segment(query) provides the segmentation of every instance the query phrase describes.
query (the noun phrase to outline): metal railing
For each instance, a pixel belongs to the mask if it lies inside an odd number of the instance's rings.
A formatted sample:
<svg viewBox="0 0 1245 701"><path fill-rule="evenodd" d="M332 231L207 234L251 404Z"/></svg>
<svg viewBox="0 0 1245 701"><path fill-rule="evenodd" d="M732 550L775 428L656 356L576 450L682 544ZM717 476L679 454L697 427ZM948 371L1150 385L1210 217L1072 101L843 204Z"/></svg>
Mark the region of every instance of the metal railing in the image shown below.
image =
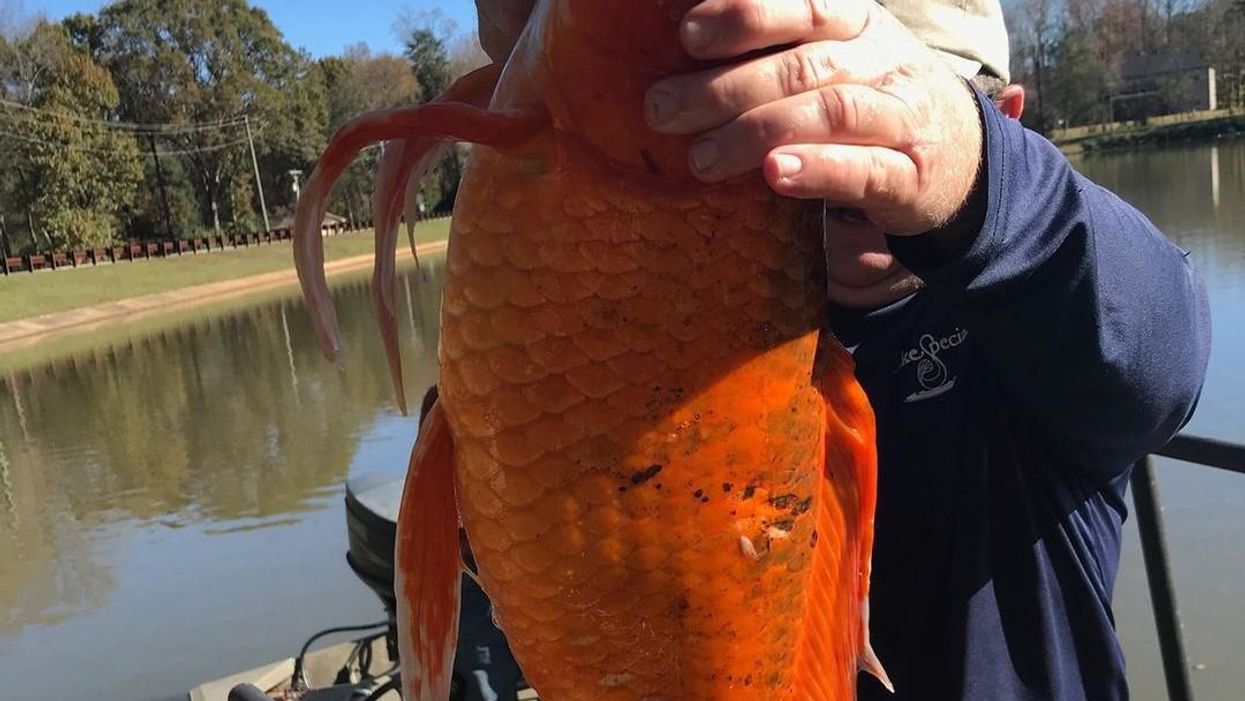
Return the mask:
<svg viewBox="0 0 1245 701"><path fill-rule="evenodd" d="M1154 612L1168 695L1171 701L1193 701L1193 695L1179 612L1176 602L1152 455L1146 456L1135 465L1131 478L1132 493L1146 572ZM1218 468L1245 475L1245 445L1182 434L1177 436L1154 454L1177 460Z"/></svg>

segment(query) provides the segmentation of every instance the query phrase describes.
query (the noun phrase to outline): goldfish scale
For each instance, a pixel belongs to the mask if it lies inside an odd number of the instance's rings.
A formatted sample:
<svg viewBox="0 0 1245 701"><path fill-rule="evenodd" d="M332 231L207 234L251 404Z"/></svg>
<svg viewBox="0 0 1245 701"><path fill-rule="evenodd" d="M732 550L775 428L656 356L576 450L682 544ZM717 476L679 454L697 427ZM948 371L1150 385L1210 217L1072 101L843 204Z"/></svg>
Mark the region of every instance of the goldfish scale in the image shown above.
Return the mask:
<svg viewBox="0 0 1245 701"><path fill-rule="evenodd" d="M476 235L465 249L474 267L498 268L507 262L503 253L504 249L502 242L504 237Z"/></svg>
<svg viewBox="0 0 1245 701"><path fill-rule="evenodd" d="M635 259L627 255L627 250L612 239L602 241L585 241L578 243L580 254L593 266L591 271L607 276L622 275L640 270L640 265Z"/></svg>
<svg viewBox="0 0 1245 701"><path fill-rule="evenodd" d="M584 319L578 314L576 305L570 304L556 304L550 303L533 310L529 310L529 320L534 327L551 336L564 337L575 335L582 331L587 325Z"/></svg>
<svg viewBox="0 0 1245 701"><path fill-rule="evenodd" d="M509 343L526 347L544 338L546 334L541 330L531 324L524 309L516 306L507 306L492 311L487 318L493 334Z"/></svg>
<svg viewBox="0 0 1245 701"><path fill-rule="evenodd" d="M592 361L596 364L604 363L627 352L628 348L620 339L616 332L612 331L606 323L598 327L587 328L570 338L570 341Z"/></svg>
<svg viewBox="0 0 1245 701"><path fill-rule="evenodd" d="M543 415L529 424L524 429L527 437L531 443L539 447L547 454L556 454L573 444L585 435L586 431L585 427L579 424L566 421L560 415L550 413Z"/></svg>
<svg viewBox="0 0 1245 701"><path fill-rule="evenodd" d="M556 377L565 382L565 375L571 370L585 366L592 362L592 358L581 349L583 344L577 341L577 337L565 336L546 336L525 346L525 354L530 361L545 369L548 373L545 377L532 381L528 386L554 381Z"/></svg>
<svg viewBox="0 0 1245 701"><path fill-rule="evenodd" d="M516 346L506 345L499 345L486 351L487 358L491 371L506 383L513 384L528 384L545 378L550 374L547 369L534 361L525 349Z"/></svg>
<svg viewBox="0 0 1245 701"><path fill-rule="evenodd" d="M540 380L524 385L518 389L531 401L539 405L547 414L556 415L562 414L577 404L586 400L585 396L570 383L565 375L565 370L584 364L577 362L564 367L561 371L551 368L550 374ZM565 351L564 356L572 356L580 352L572 344L570 349ZM538 356L534 362L544 362Z"/></svg>
<svg viewBox="0 0 1245 701"><path fill-rule="evenodd" d="M538 253L546 271L555 271L559 273L570 273L591 272L595 269L593 263L586 255L581 243L575 242L562 243L553 242L549 245L538 247Z"/></svg>

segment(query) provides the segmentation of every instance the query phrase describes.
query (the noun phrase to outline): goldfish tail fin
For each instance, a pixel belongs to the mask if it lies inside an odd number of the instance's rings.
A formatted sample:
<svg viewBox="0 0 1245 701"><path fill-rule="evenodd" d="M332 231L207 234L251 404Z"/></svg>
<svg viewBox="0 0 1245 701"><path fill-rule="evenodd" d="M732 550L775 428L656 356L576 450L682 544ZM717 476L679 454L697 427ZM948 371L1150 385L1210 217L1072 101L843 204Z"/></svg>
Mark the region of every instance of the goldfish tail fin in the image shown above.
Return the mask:
<svg viewBox="0 0 1245 701"><path fill-rule="evenodd" d="M415 701L447 701L449 697L461 602L461 575L463 567L460 555L454 483L454 445L440 404L434 404L423 425L411 458L400 507L395 552L395 584L399 654L404 699Z"/></svg>
<svg viewBox="0 0 1245 701"><path fill-rule="evenodd" d="M419 179L413 177L407 184L405 202L405 228L410 251L416 268L419 269L419 262L417 246L415 235L415 229L420 216L419 205ZM440 159L441 154L438 152L436 161ZM446 145L447 150L452 147Z"/></svg>
<svg viewBox="0 0 1245 701"><path fill-rule="evenodd" d="M320 226L326 213L333 186L362 149L379 141L403 141L398 153L382 162L378 192L375 278L381 290L373 293L394 383L400 383L401 374L392 309L394 252L397 230L397 212L409 179L421 164L435 163L434 153L445 143L463 141L499 147L515 146L527 140L546 124L548 117L534 108L522 111L490 112L487 108L503 66L495 63L461 77L439 99L419 107L379 111L362 115L343 126L330 141L305 186L297 206L293 228L295 267L324 355L337 362L342 350L340 332L323 270L324 254ZM394 386L401 404L405 404L401 386Z"/></svg>
<svg viewBox="0 0 1245 701"><path fill-rule="evenodd" d="M391 377L399 407L403 415L408 414L398 342L398 328L394 306L394 293L396 286L396 263L394 253L403 208L399 206L408 189L417 189L419 181L440 158L448 144L437 139L419 137L388 142L377 169L374 191L374 225L375 255L371 295L375 312L381 332ZM408 211L407 229L413 256L415 252L412 222Z"/></svg>
<svg viewBox="0 0 1245 701"><path fill-rule="evenodd" d="M861 387L855 380L853 359L834 339L825 338L819 353L818 384L826 406L824 469L818 492L816 512L816 533L805 631L798 658L794 699L855 699L856 671L862 669L876 676L889 690L894 690L870 643L868 628L868 592L873 536L873 520L876 497L877 458L873 412Z"/></svg>

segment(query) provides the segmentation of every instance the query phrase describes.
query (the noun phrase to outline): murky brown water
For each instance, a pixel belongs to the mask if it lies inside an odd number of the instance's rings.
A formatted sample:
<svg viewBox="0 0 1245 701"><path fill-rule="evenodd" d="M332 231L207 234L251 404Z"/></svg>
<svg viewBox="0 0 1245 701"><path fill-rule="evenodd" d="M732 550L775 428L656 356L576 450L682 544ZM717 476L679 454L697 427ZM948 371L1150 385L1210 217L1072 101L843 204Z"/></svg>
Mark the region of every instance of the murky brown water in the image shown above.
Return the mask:
<svg viewBox="0 0 1245 701"><path fill-rule="evenodd" d="M342 373L322 361L301 304L291 291L85 339L73 339L0 361L0 698L16 701L83 698L125 701L175 697L198 683L292 654L311 632L333 625L370 622L383 616L377 600L346 568L342 484L350 473L404 469L415 424L395 411L368 301L366 277L338 282L337 299L350 352ZM1216 329L1209 383L1190 431L1245 442L1245 195L1245 142L1215 146L1111 156L1077 162L1083 171L1139 206L1194 255L1210 286ZM1193 676L1200 699L1245 699L1245 580L1245 477L1164 462L1159 468L1191 658L1207 667ZM1132 521L1115 604L1135 699L1163 699L1162 675ZM398 299L410 397L418 397L433 378L442 261L425 261L429 281L405 276Z"/></svg>
<svg viewBox="0 0 1245 701"><path fill-rule="evenodd" d="M378 602L345 565L346 533L341 501L344 480L350 473L405 469L415 425L396 411L369 303L366 277L356 276L336 288L348 353L343 373L322 360L301 302L289 291L227 310L199 311L162 331L121 332L84 351L80 338L66 342L69 354L42 366L0 367L0 628L0 699L56 699L142 700L182 694L198 683L293 654L310 633L335 625L369 623L385 616ZM430 279L404 275L399 300L409 391L416 398L434 381L441 261L424 262ZM28 354L9 361L33 363Z"/></svg>

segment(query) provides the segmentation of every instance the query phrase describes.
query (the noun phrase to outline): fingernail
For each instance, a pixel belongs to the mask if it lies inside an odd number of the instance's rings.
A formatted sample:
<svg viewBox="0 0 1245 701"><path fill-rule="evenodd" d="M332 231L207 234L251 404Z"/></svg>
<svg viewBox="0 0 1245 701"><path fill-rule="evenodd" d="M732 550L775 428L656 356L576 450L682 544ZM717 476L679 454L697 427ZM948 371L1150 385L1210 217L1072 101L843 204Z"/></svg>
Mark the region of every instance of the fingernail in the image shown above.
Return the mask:
<svg viewBox="0 0 1245 701"><path fill-rule="evenodd" d="M779 177L785 178L789 178L799 173L803 167L803 161L798 157L791 154L776 154L774 157L775 168Z"/></svg>
<svg viewBox="0 0 1245 701"><path fill-rule="evenodd" d="M678 101L675 95L665 90L653 90L648 97L648 110L650 123L655 126L667 123L674 117L678 110Z"/></svg>
<svg viewBox="0 0 1245 701"><path fill-rule="evenodd" d="M711 169L717 164L720 154L718 144L713 139L703 139L693 144L691 148L691 155L694 166L698 171L705 172Z"/></svg>
<svg viewBox="0 0 1245 701"><path fill-rule="evenodd" d="M717 38L719 30L716 23L704 20L688 20L684 25L683 31L685 47L690 51L700 51L708 48Z"/></svg>

